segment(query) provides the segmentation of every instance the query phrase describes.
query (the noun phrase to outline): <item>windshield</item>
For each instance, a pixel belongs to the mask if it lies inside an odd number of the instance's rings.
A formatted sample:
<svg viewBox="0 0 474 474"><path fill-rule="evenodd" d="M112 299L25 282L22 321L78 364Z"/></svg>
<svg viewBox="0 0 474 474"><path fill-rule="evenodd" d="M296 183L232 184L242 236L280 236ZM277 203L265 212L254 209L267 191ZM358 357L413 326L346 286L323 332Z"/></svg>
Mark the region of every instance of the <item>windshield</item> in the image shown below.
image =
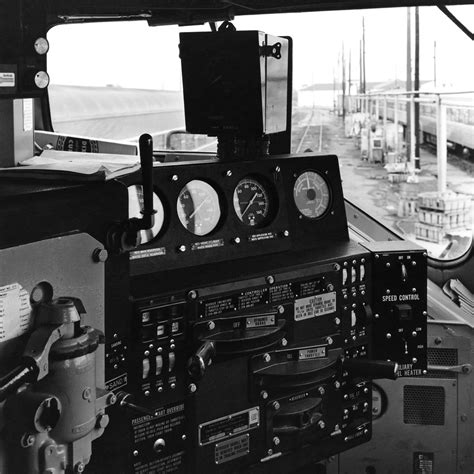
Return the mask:
<svg viewBox="0 0 474 474"><path fill-rule="evenodd" d="M276 15L237 19L233 22L238 30L262 30L270 34L292 36L294 45L292 152L334 153L339 157L345 197L400 235L422 244L433 258L449 261L459 258L470 249L472 237L474 178L474 95L474 73L471 61L458 59L474 57L473 42L435 7L419 8L419 25L417 29L415 9L410 9L410 29L407 22L408 8L397 9ZM61 134L135 143L144 131L152 134L156 149L212 151L216 149L216 138L186 135L179 52L179 32L209 30L208 24L198 27L149 27L145 21L58 26L49 32L48 71L51 79L49 90L53 128ZM444 118L448 165L443 165L443 154L437 151L440 122ZM419 95L405 94L415 89L416 37L419 41ZM451 8L461 19L472 18L473 6ZM418 112L420 128L407 127Z"/></svg>

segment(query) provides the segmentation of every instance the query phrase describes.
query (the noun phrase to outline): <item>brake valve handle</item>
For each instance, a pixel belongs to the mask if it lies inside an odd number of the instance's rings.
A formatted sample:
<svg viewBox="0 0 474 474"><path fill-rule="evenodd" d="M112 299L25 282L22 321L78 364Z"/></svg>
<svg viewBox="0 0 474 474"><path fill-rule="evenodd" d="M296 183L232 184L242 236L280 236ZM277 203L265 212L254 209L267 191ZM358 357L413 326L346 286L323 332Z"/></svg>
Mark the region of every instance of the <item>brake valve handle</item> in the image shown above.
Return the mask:
<svg viewBox="0 0 474 474"><path fill-rule="evenodd" d="M150 134L142 134L139 139L139 147L142 182L143 199L142 218L131 218L121 223L115 225L110 229L108 237L108 247L113 251L120 254L135 249L139 241L139 232L142 230L148 230L152 228L154 224L154 215L158 212L154 209L153 202L153 140Z"/></svg>

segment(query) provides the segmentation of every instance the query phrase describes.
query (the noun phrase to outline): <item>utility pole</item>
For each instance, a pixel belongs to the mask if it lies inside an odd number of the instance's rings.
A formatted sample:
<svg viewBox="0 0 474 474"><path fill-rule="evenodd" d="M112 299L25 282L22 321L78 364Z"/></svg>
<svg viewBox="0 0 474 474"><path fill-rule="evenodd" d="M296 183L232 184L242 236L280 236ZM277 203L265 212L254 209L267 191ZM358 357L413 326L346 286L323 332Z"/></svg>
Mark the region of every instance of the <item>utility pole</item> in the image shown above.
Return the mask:
<svg viewBox="0 0 474 474"><path fill-rule="evenodd" d="M407 37L406 80L406 91L412 91L411 66L411 10L409 6L407 9ZM411 131L412 127L411 114L411 97L407 95L406 108L406 137L405 135L406 145L407 161L411 161Z"/></svg>
<svg viewBox="0 0 474 474"><path fill-rule="evenodd" d="M366 64L365 37L365 19L363 16L362 21L362 79L363 83L362 92L364 95L366 92Z"/></svg>
<svg viewBox="0 0 474 474"><path fill-rule="evenodd" d="M433 58L434 77L434 86L436 90L437 84L437 67L436 48L436 41L434 41Z"/></svg>
<svg viewBox="0 0 474 474"><path fill-rule="evenodd" d="M345 105L345 91L346 93L345 86L346 88L345 79L345 64L344 47L344 43L342 43L342 111L343 123L345 123L345 112L346 114Z"/></svg>
<svg viewBox="0 0 474 474"><path fill-rule="evenodd" d="M420 56L420 43L419 16L419 8L417 5L415 8L415 60L414 83L414 89L419 92L420 86L420 72L419 68ZM415 101L414 108L414 123L415 145L415 168L420 170L420 103L417 101ZM415 94L415 98L419 98L419 94Z"/></svg>
<svg viewBox="0 0 474 474"><path fill-rule="evenodd" d="M349 102L349 113L352 113L351 87L352 83L351 78L351 48L349 51L349 67L348 76L349 74L348 81L348 95L349 99L348 104Z"/></svg>

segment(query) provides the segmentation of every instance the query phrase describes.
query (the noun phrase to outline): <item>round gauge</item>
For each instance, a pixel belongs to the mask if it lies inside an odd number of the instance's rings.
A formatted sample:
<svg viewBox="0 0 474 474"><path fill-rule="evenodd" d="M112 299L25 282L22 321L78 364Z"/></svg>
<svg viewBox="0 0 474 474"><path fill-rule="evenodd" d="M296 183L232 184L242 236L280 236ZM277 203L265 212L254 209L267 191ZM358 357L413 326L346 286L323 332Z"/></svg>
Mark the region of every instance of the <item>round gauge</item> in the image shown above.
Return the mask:
<svg viewBox="0 0 474 474"><path fill-rule="evenodd" d="M190 232L196 235L201 236L207 235L215 229L221 217L221 213L218 195L214 188L206 182L198 180L192 180L180 191L177 202L177 211L179 219L183 226Z"/></svg>
<svg viewBox="0 0 474 474"><path fill-rule="evenodd" d="M157 236L163 227L164 219L164 210L162 202L158 196L154 193L153 198L153 205L156 212L154 215L154 223L151 229L143 230L139 231L139 244L144 244L150 241ZM133 185L128 187L129 205L129 218L138 218L142 217L141 211L143 210L143 189L141 185Z"/></svg>
<svg viewBox="0 0 474 474"><path fill-rule="evenodd" d="M270 201L269 195L264 186L256 180L251 178L243 178L237 185L234 191L233 198L234 209L238 217L243 224L250 226L257 226L262 225L269 213Z"/></svg>
<svg viewBox="0 0 474 474"><path fill-rule="evenodd" d="M311 219L319 218L328 210L330 202L330 191L328 185L322 176L315 172L311 171L307 171L299 175L294 186L294 200L297 207L302 215Z"/></svg>

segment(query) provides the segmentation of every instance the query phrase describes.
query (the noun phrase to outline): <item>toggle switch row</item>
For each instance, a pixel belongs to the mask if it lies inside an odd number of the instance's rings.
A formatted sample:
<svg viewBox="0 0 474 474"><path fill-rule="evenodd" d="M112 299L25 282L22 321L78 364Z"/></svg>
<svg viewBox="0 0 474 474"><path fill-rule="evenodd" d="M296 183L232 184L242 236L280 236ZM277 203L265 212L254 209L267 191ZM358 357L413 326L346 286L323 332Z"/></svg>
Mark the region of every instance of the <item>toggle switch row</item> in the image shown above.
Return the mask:
<svg viewBox="0 0 474 474"><path fill-rule="evenodd" d="M152 369L151 358L148 357L143 359L142 364L142 377L144 381L151 375L160 376L162 373L164 364L163 359L163 355L156 355L154 358L154 366ZM168 372L172 372L175 368L176 362L176 355L173 351L168 354ZM153 368L153 373L151 372Z"/></svg>
<svg viewBox="0 0 474 474"><path fill-rule="evenodd" d="M356 261L354 260L350 266L348 262L344 262L342 270L342 286L345 286L351 284L361 283L365 281L365 275L366 271L364 262L361 262L358 266Z"/></svg>

